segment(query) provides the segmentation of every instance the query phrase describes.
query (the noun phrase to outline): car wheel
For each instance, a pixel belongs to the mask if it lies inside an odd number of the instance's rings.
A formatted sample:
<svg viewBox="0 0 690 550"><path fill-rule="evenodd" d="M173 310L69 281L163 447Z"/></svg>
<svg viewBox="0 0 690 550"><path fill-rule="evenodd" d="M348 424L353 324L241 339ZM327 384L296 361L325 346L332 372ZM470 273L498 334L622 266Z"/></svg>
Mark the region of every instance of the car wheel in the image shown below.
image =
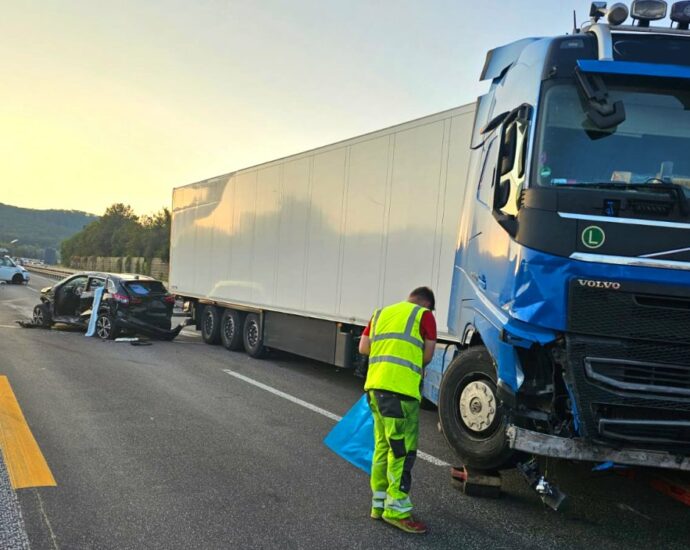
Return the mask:
<svg viewBox="0 0 690 550"><path fill-rule="evenodd" d="M33 323L43 328L50 328L52 325L52 318L50 310L47 304L43 303L42 304L36 305L33 311Z"/></svg>
<svg viewBox="0 0 690 550"><path fill-rule="evenodd" d="M243 347L243 327L244 315L236 310L229 309L225 309L221 318L220 327L220 335L223 346L229 350L234 351L240 351Z"/></svg>
<svg viewBox="0 0 690 550"><path fill-rule="evenodd" d="M24 281L24 277L20 274L15 274L12 278L11 282L13 283L11 284L22 284Z"/></svg>
<svg viewBox="0 0 690 550"><path fill-rule="evenodd" d="M202 314L201 325L202 338L205 343L214 345L219 343L220 339L220 316L217 307L210 305L206 305L203 310Z"/></svg>
<svg viewBox="0 0 690 550"><path fill-rule="evenodd" d="M103 340L114 340L117 336L119 332L114 321L111 316L106 313L102 313L98 315L96 322L96 327L95 331L97 336Z"/></svg>
<svg viewBox="0 0 690 550"><path fill-rule="evenodd" d="M439 401L439 417L442 431L448 443L458 454L466 466L489 470L511 468L514 464L515 453L509 446L506 431L505 408L497 398L496 387L497 377L494 362L485 347L479 346L460 353L450 365L441 382Z"/></svg>
<svg viewBox="0 0 690 550"><path fill-rule="evenodd" d="M259 314L250 313L246 317L243 324L243 339L244 347L248 355L257 359L265 356L267 350L263 345L263 337Z"/></svg>

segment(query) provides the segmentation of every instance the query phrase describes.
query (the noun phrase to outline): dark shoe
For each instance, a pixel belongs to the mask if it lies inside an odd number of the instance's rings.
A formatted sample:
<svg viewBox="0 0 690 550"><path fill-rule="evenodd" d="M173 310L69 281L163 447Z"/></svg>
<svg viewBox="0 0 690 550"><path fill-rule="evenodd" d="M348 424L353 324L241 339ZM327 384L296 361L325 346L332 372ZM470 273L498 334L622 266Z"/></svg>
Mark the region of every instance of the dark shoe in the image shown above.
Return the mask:
<svg viewBox="0 0 690 550"><path fill-rule="evenodd" d="M427 526L423 522L415 521L414 518L410 517L402 519L390 518L383 516L383 520L388 523L407 533L416 534L423 534L427 532Z"/></svg>

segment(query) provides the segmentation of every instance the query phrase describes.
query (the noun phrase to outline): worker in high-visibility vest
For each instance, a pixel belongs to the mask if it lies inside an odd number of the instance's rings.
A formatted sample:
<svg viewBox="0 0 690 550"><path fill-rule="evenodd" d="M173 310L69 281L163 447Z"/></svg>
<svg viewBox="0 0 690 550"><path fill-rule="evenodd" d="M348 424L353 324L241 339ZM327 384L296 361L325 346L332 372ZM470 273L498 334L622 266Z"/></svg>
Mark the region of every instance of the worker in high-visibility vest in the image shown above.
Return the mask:
<svg viewBox="0 0 690 550"><path fill-rule="evenodd" d="M426 525L412 517L412 504L410 500L411 472L416 457L419 422L420 391L423 369L432 359L436 342L436 324L433 314L435 300L433 292L428 287L419 287L411 293L406 301L391 305L376 311L362 336L359 347L359 352L370 357L365 387L374 419L375 448L372 462L371 487L373 493L371 515L372 519L382 519L408 533L423 534L427 529Z"/></svg>

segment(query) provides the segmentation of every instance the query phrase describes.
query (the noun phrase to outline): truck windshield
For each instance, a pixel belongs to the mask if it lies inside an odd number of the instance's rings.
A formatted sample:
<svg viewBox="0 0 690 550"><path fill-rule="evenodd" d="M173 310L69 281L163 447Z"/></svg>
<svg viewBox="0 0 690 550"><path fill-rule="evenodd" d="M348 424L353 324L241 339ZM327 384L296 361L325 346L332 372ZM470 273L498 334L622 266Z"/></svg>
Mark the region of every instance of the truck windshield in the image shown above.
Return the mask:
<svg viewBox="0 0 690 550"><path fill-rule="evenodd" d="M575 84L557 84L547 90L544 95L532 181L542 186L599 184L613 182L623 184L675 184L681 186L686 197L690 197L690 89L655 88L625 85L613 85L607 83L611 102L622 101L625 107L626 117L624 122L610 131L597 130L587 122L584 109Z"/></svg>

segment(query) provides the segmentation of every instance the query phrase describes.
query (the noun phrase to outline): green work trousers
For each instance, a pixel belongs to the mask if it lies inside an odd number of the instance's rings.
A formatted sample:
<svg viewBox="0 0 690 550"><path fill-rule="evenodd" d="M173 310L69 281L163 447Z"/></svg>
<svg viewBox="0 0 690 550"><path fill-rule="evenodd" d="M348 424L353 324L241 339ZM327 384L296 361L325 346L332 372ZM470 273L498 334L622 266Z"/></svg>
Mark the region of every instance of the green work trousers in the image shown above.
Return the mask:
<svg viewBox="0 0 690 550"><path fill-rule="evenodd" d="M409 497L411 482L411 471L416 457L419 423L419 401L390 392L371 390L367 393L374 420L374 433L375 445L371 470L372 509L383 510L383 516L392 519L403 519L411 516L412 504Z"/></svg>

